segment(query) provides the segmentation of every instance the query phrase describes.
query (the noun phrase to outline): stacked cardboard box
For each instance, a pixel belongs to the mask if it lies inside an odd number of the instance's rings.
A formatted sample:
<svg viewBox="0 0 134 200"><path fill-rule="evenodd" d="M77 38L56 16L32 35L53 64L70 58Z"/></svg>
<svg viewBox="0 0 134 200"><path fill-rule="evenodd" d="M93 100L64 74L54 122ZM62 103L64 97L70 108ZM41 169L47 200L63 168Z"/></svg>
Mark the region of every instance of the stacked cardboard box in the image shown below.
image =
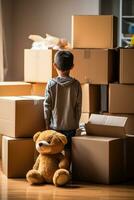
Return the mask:
<svg viewBox="0 0 134 200"><path fill-rule="evenodd" d="M31 169L34 163L34 158L35 150L34 143L32 137L37 131L41 131L45 129L44 117L43 110L43 105L44 97L30 95L37 93L36 90L40 93L43 91L43 86L41 84L41 90L37 90L39 84L34 84L35 89L33 91L33 85L29 83L19 82L1 82L0 85L0 134L1 132L0 139L0 157L2 153L2 169L5 174L9 177L15 178L18 177L25 177L27 170ZM21 96L26 95L28 96Z"/></svg>

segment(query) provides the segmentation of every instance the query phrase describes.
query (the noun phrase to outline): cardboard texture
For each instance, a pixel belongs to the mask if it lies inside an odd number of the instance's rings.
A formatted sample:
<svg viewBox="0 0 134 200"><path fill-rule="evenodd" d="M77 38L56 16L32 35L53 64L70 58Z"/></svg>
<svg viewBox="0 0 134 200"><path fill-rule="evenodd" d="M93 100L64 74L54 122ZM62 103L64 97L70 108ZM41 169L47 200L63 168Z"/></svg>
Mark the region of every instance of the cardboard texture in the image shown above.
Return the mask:
<svg viewBox="0 0 134 200"><path fill-rule="evenodd" d="M117 18L113 16L107 15L75 15L77 16L72 16L72 35L71 39L72 47L75 48L112 48L117 46Z"/></svg>
<svg viewBox="0 0 134 200"><path fill-rule="evenodd" d="M124 48L125 49L120 49L120 72L119 76L120 74L119 79L120 83L129 84L134 84L134 67L133 63L134 55L134 49Z"/></svg>
<svg viewBox="0 0 134 200"><path fill-rule="evenodd" d="M23 82L19 82L15 81L17 82L0 82L0 96L15 96L30 95L31 93L31 85L32 84Z"/></svg>
<svg viewBox="0 0 134 200"><path fill-rule="evenodd" d="M73 50L69 50L73 53L74 57L74 67L71 71L71 75L80 81L80 83L102 84L108 84L108 83L113 81L114 77L113 72L113 50L107 49L71 49Z"/></svg>
<svg viewBox="0 0 134 200"><path fill-rule="evenodd" d="M27 82L36 82L45 83L51 78L56 76L57 74L52 65L54 58L54 54L57 52L54 50L39 50L25 49L24 52L24 80Z"/></svg>
<svg viewBox="0 0 134 200"><path fill-rule="evenodd" d="M98 136L110 137L121 138L125 138L126 136L125 126L126 126L127 117L110 116L97 114L91 114L89 120L87 124L85 124L85 130L86 128L87 135Z"/></svg>
<svg viewBox="0 0 134 200"><path fill-rule="evenodd" d="M134 135L134 114L117 114L103 113L105 115L112 115L116 116L127 117L126 125L125 126L125 130L126 134L133 135Z"/></svg>
<svg viewBox="0 0 134 200"><path fill-rule="evenodd" d="M20 97L0 97L0 133L1 133L8 136L15 137L31 137L38 131L43 131L45 128L44 116L43 109L43 104L44 98L39 96L22 96Z"/></svg>
<svg viewBox="0 0 134 200"><path fill-rule="evenodd" d="M2 156L2 135L0 133L0 160Z"/></svg>
<svg viewBox="0 0 134 200"><path fill-rule="evenodd" d="M78 137L73 137L72 142L72 171L73 179L76 180L83 181L87 181L97 183L109 184L112 183L121 182L124 178L124 160L123 145L123 141L122 139L102 137L88 136L76 136Z"/></svg>
<svg viewBox="0 0 134 200"><path fill-rule="evenodd" d="M134 85L117 84L109 84L109 113L120 113L133 114L134 112Z"/></svg>
<svg viewBox="0 0 134 200"><path fill-rule="evenodd" d="M31 95L44 96L45 94L46 83L34 83L32 84Z"/></svg>
<svg viewBox="0 0 134 200"><path fill-rule="evenodd" d="M9 178L25 178L28 171L28 170L32 169L34 162L34 154L35 150L34 143L32 139L21 138L17 139L5 136L3 136L2 139L2 170L5 175Z"/></svg>
<svg viewBox="0 0 134 200"><path fill-rule="evenodd" d="M90 115L90 113L81 113L80 124L84 124L88 122Z"/></svg>
<svg viewBox="0 0 134 200"><path fill-rule="evenodd" d="M99 112L100 110L100 87L97 85L86 84L82 84L81 86L82 90L82 112L90 112L88 113Z"/></svg>

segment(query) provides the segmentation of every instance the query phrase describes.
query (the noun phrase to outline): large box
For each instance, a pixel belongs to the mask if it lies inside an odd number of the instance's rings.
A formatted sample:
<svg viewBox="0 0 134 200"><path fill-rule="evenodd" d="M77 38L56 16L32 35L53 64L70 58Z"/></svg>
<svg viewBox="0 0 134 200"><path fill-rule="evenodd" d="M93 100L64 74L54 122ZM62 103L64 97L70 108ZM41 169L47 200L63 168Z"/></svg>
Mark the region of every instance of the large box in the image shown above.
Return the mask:
<svg viewBox="0 0 134 200"><path fill-rule="evenodd" d="M45 125L43 109L43 104L44 98L39 96L21 96L19 97L0 97L0 133L1 133L8 136L15 137L31 137L38 131L42 131L45 129Z"/></svg>
<svg viewBox="0 0 134 200"><path fill-rule="evenodd" d="M53 67L52 65L54 58L54 56L56 52L55 50L39 50L25 49L24 52L24 80L27 82L41 82L45 83L51 78L56 76L57 75L56 71Z"/></svg>
<svg viewBox="0 0 134 200"><path fill-rule="evenodd" d="M87 136L77 136L72 138L72 171L73 179L76 180L84 181L88 181L96 183L101 183L108 184L117 182L121 182L124 178L124 146L123 141L122 139L112 138L103 137Z"/></svg>
<svg viewBox="0 0 134 200"><path fill-rule="evenodd" d="M71 71L71 75L77 79L82 83L101 84L108 84L109 82L113 82L114 78L113 69L113 61L114 51L110 49L71 49L73 50L69 50L73 53L74 57L74 67Z"/></svg>
<svg viewBox="0 0 134 200"><path fill-rule="evenodd" d="M80 16L75 15L77 16L72 16L72 41L71 41L73 49L74 48L112 48L117 46L117 18L113 16L107 15L97 15L99 16L93 15L78 15Z"/></svg>
<svg viewBox="0 0 134 200"><path fill-rule="evenodd" d="M83 84L81 85L82 89L82 112L90 112L88 113L99 112L100 110L100 87L97 85L93 85L86 83L88 84Z"/></svg>
<svg viewBox="0 0 134 200"><path fill-rule="evenodd" d="M134 49L128 48L123 48L125 49L120 49L120 68L119 73L120 71L119 76L120 74L119 79L120 83L129 84L134 84L134 66L133 62L134 58Z"/></svg>
<svg viewBox="0 0 134 200"><path fill-rule="evenodd" d="M17 82L17 81L15 82L0 82L0 96L15 96L30 95L31 93L31 87L32 87L30 83L21 82Z"/></svg>
<svg viewBox="0 0 134 200"><path fill-rule="evenodd" d="M125 138L126 136L126 130L125 128L127 120L127 117L110 116L106 115L96 114L91 114L89 119L88 121L85 125L85 130L86 128L87 135L96 136L112 137L119 138Z"/></svg>
<svg viewBox="0 0 134 200"><path fill-rule="evenodd" d="M34 162L34 158L35 150L34 143L32 139L21 138L17 139L5 136L3 136L2 139L2 170L5 175L9 178L21 178L26 177L26 172L27 174L28 170L32 169Z"/></svg>
<svg viewBox="0 0 134 200"><path fill-rule="evenodd" d="M31 95L44 96L45 94L46 83L32 83Z"/></svg>
<svg viewBox="0 0 134 200"><path fill-rule="evenodd" d="M133 114L134 112L134 85L117 84L109 84L109 113L124 113Z"/></svg>

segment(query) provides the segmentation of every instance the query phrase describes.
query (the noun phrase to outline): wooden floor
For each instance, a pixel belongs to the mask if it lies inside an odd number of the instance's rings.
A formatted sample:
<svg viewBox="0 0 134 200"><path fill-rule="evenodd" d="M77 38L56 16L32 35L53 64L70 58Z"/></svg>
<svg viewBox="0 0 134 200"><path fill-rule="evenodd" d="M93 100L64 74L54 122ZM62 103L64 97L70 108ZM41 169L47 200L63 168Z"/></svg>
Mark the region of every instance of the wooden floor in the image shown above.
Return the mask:
<svg viewBox="0 0 134 200"><path fill-rule="evenodd" d="M25 179L7 179L7 177L2 173L0 168L0 200L22 200L26 199L33 200L134 200L134 183L131 183L119 185L113 185L109 186L105 185L98 185L83 183L72 183L67 186L68 187L62 188L58 188L52 185L46 184L48 185L36 186L32 186L27 183Z"/></svg>

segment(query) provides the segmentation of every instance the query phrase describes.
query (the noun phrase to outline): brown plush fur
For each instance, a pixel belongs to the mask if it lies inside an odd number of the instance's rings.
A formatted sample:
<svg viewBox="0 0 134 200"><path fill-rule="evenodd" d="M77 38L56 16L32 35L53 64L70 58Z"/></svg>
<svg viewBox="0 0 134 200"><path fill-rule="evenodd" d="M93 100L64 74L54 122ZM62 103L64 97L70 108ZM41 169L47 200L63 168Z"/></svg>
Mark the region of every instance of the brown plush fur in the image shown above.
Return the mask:
<svg viewBox="0 0 134 200"><path fill-rule="evenodd" d="M42 132L38 132L34 135L33 139L36 143L36 148L39 153L39 155L34 165L32 170L28 171L27 175L26 176L27 181L31 184L42 184L46 182L47 183L52 183L57 186L62 186L66 184L70 179L69 170L68 172L69 164L68 159L60 152L62 152L67 141L66 137L62 134L52 130L47 130Z"/></svg>

